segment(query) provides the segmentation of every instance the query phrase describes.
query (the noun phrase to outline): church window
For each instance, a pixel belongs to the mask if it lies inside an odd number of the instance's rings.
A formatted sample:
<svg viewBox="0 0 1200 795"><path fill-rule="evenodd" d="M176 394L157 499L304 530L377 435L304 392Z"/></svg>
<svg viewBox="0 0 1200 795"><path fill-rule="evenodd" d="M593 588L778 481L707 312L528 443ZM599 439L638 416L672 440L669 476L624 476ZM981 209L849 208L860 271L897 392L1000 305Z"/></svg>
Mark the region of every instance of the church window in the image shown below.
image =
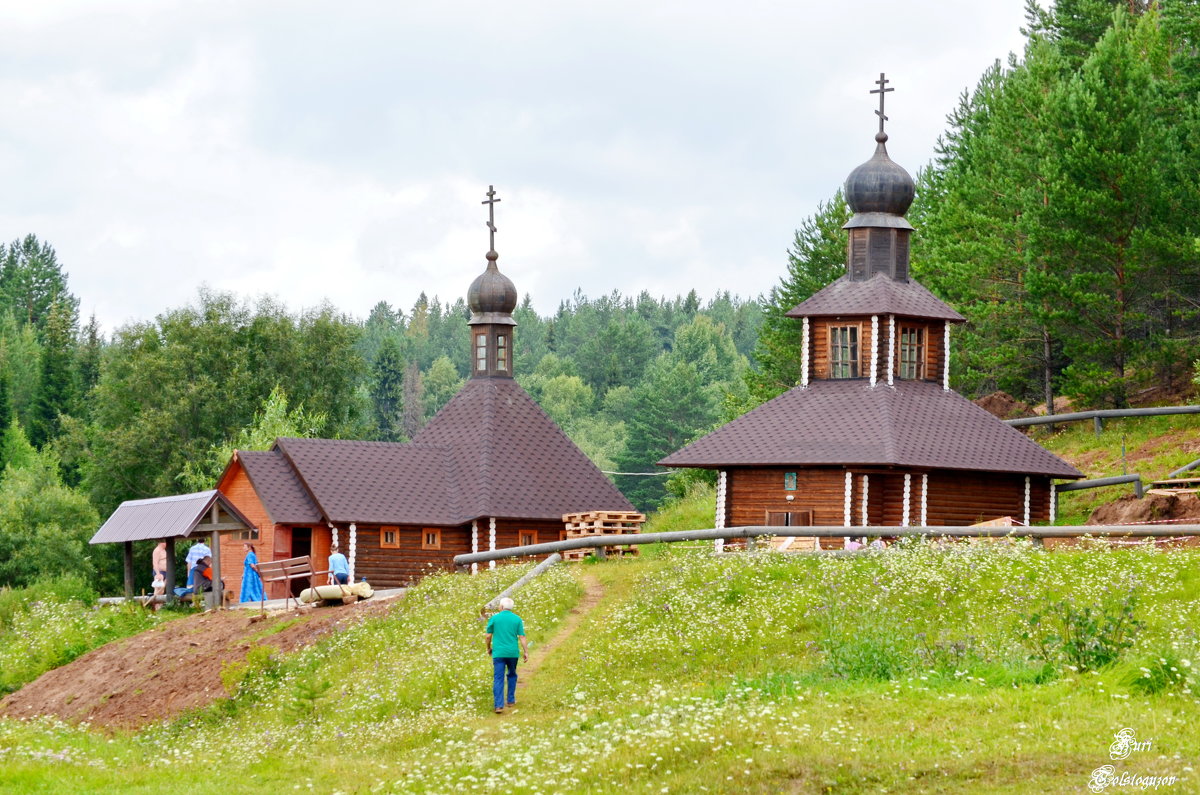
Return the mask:
<svg viewBox="0 0 1200 795"><path fill-rule="evenodd" d="M531 530L519 530L519 546L525 546L538 543L538 536L537 531Z"/></svg>
<svg viewBox="0 0 1200 795"><path fill-rule="evenodd" d="M483 333L477 333L475 336L475 353L476 363L475 367L477 372L486 372L487 368L487 336Z"/></svg>
<svg viewBox="0 0 1200 795"><path fill-rule="evenodd" d="M395 526L383 526L380 531L380 544L381 548L399 548L399 528Z"/></svg>
<svg viewBox="0 0 1200 795"><path fill-rule="evenodd" d="M902 327L900 332L899 347L898 377L903 380L916 380L924 377L925 342L925 329L918 327Z"/></svg>
<svg viewBox="0 0 1200 795"><path fill-rule="evenodd" d="M830 366L832 378L859 378L859 327L855 325L831 326L829 330L830 336Z"/></svg>
<svg viewBox="0 0 1200 795"><path fill-rule="evenodd" d="M496 366L498 371L508 372L507 362L508 356L507 343L507 339L506 335L501 334L497 336L497 359Z"/></svg>
<svg viewBox="0 0 1200 795"><path fill-rule="evenodd" d="M793 472L788 472L784 474L784 490L793 491L797 489L797 473Z"/></svg>
<svg viewBox="0 0 1200 795"><path fill-rule="evenodd" d="M422 534L422 549L431 550L436 550L441 549L441 530L437 528L424 528Z"/></svg>

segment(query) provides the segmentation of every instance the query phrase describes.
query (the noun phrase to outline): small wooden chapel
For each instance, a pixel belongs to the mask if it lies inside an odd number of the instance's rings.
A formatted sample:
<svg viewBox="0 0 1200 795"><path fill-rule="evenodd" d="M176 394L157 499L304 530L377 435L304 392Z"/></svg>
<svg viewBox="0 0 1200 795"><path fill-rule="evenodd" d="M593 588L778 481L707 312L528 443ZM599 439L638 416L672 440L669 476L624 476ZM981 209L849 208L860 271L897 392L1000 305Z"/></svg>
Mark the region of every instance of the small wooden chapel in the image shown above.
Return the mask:
<svg viewBox="0 0 1200 795"><path fill-rule="evenodd" d="M513 378L516 288L497 268L494 215L495 191L488 191L490 241L486 268L467 290L473 371L466 384L409 443L279 438L268 452L235 452L216 488L254 524L260 561L312 554L315 568L322 570L334 540L348 558L354 578L365 578L376 588L406 585L432 570L452 569L456 554L558 540L565 535L564 514L598 511L635 512L634 507ZM241 562L244 539L223 541L225 560ZM234 588L240 584L240 570L230 565ZM282 598L282 583L268 597Z"/></svg>
<svg viewBox="0 0 1200 795"><path fill-rule="evenodd" d="M718 473L715 526L911 526L964 525L1008 517L1025 524L1054 520L1054 480L1083 478L1078 470L951 389L949 373L951 328L965 319L910 276L909 243L914 228L904 217L914 198L913 178L887 155L884 108L887 79L879 75L879 125L874 156L850 173L843 193L854 216L842 227L848 231L846 273L786 313L797 320L801 378L794 388L657 462L663 466L715 469Z"/></svg>

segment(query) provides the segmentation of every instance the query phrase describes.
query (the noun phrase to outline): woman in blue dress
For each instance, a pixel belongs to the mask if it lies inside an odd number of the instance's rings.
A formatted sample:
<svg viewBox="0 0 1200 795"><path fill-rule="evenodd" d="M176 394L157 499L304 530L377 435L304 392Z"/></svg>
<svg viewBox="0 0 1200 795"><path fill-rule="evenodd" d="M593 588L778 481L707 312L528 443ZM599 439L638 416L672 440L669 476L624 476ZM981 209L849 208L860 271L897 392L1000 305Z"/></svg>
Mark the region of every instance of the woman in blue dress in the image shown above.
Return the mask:
<svg viewBox="0 0 1200 795"><path fill-rule="evenodd" d="M243 548L246 552L239 601L243 603L248 602L259 601L263 600L263 584L258 570L256 553L253 544L245 543Z"/></svg>

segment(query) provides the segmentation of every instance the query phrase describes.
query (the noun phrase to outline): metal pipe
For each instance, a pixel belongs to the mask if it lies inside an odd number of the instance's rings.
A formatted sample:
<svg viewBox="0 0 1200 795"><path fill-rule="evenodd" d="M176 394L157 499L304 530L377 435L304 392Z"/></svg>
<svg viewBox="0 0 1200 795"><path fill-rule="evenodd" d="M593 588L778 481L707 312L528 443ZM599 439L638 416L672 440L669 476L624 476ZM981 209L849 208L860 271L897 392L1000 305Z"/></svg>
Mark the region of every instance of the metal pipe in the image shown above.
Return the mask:
<svg viewBox="0 0 1200 795"><path fill-rule="evenodd" d="M1200 406L1190 405L1187 406L1097 410L1081 412L1004 420L1009 426L1017 427L1064 422L1069 422L1100 418L1116 418L1142 416L1155 416L1185 414L1200 414Z"/></svg>
<svg viewBox="0 0 1200 795"><path fill-rule="evenodd" d="M1167 479L1174 478L1200 465L1200 459L1196 459L1188 464L1168 474Z"/></svg>
<svg viewBox="0 0 1200 795"><path fill-rule="evenodd" d="M509 596L548 569L562 560L562 555L554 553L541 562L511 585L495 597L484 606L484 611L495 610L500 600Z"/></svg>
<svg viewBox="0 0 1200 795"><path fill-rule="evenodd" d="M1140 491L1141 477L1137 472L1132 474L1079 481L1056 485L1056 491L1060 492L1096 488L1127 483L1138 483L1137 491L1141 497Z"/></svg>
<svg viewBox="0 0 1200 795"><path fill-rule="evenodd" d="M595 536L458 555L452 560L459 566L511 557L533 556L576 549L686 541L745 538L760 536L839 538L846 534L848 528L841 526L782 527L769 526L746 526L727 528L640 534ZM962 537L1002 538L1006 537L1069 538L1087 535L1095 537L1153 537L1200 536L1200 524L1160 525L1115 525L1036 527L1006 527L934 526L926 527L858 526L852 527L854 536L883 536L895 538Z"/></svg>

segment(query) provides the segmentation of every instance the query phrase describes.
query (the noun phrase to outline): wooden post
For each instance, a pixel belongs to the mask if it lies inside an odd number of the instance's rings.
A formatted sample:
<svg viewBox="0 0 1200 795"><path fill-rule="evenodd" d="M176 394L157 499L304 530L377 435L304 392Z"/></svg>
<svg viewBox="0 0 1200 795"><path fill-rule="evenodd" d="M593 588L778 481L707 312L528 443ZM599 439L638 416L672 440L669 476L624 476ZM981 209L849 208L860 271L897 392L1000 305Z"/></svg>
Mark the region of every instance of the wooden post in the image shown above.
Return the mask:
<svg viewBox="0 0 1200 795"><path fill-rule="evenodd" d="M218 532L214 530L211 534L211 539L210 546L212 550L213 566L213 587L210 605L213 609L220 609L223 604L223 591L221 575L220 542L220 537Z"/></svg>
<svg viewBox="0 0 1200 795"><path fill-rule="evenodd" d="M133 545L132 541L123 541L124 575L124 594L127 599L132 599L134 595L133 549Z"/></svg>
<svg viewBox="0 0 1200 795"><path fill-rule="evenodd" d="M165 595L167 604L173 604L176 599L174 592L176 585L176 581L175 574L176 570L175 549L175 537L168 537L165 539L166 545L166 552L167 568L165 582Z"/></svg>

